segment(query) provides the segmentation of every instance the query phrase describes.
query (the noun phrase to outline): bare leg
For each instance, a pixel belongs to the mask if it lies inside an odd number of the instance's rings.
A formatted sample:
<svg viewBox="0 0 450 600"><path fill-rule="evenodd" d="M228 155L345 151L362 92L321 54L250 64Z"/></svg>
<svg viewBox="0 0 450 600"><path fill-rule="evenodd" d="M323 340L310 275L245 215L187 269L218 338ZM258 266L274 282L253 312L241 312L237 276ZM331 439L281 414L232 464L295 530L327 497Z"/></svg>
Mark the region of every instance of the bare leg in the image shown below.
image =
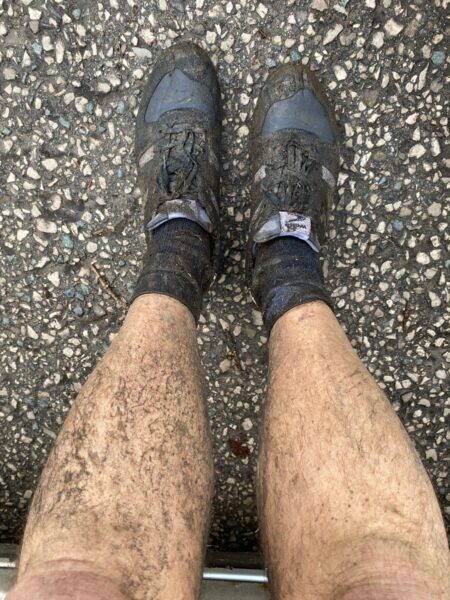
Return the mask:
<svg viewBox="0 0 450 600"><path fill-rule="evenodd" d="M143 295L133 303L122 329L104 358L89 378L72 407L44 471L31 508L23 545L18 586L9 595L10 600L67 598L78 597L90 600L196 598L199 593L213 482L212 454L194 320L189 310L176 300L160 295ZM74 595L62 596L65 589Z"/></svg>
<svg viewBox="0 0 450 600"><path fill-rule="evenodd" d="M311 600L423 600L448 599L449 590L448 552L444 527L432 486L405 432L387 400L354 352L330 309L320 301L293 308L274 325L270 339L270 379L259 474L260 515L263 522L263 538L271 583L275 598Z"/></svg>

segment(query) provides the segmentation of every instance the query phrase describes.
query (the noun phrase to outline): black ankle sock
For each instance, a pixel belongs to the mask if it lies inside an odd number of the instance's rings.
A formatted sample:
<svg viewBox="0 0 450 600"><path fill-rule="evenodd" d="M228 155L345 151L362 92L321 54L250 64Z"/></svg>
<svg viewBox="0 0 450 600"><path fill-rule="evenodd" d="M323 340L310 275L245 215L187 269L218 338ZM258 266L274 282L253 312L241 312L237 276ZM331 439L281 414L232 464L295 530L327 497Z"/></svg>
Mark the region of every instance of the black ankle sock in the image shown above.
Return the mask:
<svg viewBox="0 0 450 600"><path fill-rule="evenodd" d="M262 244L257 245L251 285L252 294L263 315L264 321L269 333L277 319L290 309L298 305L317 300L323 300L333 309L332 301L324 285L322 269L319 260L319 255L305 242L292 237L285 236Z"/></svg>
<svg viewBox="0 0 450 600"><path fill-rule="evenodd" d="M177 299L190 309L197 323L201 311L203 295L209 285L212 275L212 244L211 237L204 229L194 222L183 218L168 221L151 232L145 257L143 269L139 277L132 300L143 294L152 293L160 293Z"/></svg>

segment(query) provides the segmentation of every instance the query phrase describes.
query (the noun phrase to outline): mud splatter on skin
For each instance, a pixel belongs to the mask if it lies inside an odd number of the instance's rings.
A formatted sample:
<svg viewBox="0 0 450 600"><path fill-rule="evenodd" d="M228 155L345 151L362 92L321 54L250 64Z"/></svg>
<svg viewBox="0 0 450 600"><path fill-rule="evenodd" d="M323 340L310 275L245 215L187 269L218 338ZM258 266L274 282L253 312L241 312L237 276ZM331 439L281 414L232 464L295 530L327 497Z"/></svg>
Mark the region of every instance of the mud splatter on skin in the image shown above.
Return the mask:
<svg viewBox="0 0 450 600"><path fill-rule="evenodd" d="M211 443L205 408L203 382L193 326L186 327L185 308L177 308L183 319L175 315L153 316L149 333L142 316L130 318L124 330L87 382L73 406L45 468L31 508L24 544L23 566L38 553L40 561L53 559L51 547L77 556L92 557L104 573L120 574L121 588L134 600L156 597L166 583L169 571L173 580L185 579L187 596L197 593L209 519L213 480Z"/></svg>

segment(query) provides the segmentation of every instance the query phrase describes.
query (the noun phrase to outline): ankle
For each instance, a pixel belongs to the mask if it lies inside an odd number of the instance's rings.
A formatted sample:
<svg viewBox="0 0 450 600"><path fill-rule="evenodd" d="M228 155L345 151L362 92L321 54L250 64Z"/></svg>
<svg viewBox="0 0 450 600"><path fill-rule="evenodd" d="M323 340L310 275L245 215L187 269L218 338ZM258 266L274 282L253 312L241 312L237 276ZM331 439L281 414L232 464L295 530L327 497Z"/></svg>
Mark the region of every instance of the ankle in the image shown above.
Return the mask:
<svg viewBox="0 0 450 600"><path fill-rule="evenodd" d="M286 313L297 306L317 301L321 301L332 307L332 302L324 282L319 256L306 242L289 236L277 238L259 245L256 250L255 262L253 268L251 287L252 295L263 314L263 318L269 333L276 322Z"/></svg>
<svg viewBox="0 0 450 600"><path fill-rule="evenodd" d="M159 293L177 299L189 309L197 322L202 306L203 296L210 284L214 273L214 268L212 256L212 238L199 224L184 218L175 218L161 225L149 233L147 251L145 256L143 269L139 277L131 303L141 295L152 293Z"/></svg>
<svg viewBox="0 0 450 600"><path fill-rule="evenodd" d="M99 574L95 566L88 561L63 559L49 561L32 566L21 576L16 584L7 596L5 600L75 600L79 598L86 600L129 600L120 590L118 584L106 576Z"/></svg>

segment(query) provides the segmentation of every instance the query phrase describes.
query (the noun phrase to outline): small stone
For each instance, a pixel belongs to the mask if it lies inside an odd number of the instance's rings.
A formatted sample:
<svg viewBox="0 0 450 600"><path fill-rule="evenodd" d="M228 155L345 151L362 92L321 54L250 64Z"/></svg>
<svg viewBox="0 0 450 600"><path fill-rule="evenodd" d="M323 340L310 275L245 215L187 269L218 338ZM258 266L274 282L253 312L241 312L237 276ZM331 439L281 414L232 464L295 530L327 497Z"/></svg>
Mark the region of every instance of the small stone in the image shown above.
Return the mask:
<svg viewBox="0 0 450 600"><path fill-rule="evenodd" d="M336 24L335 26L327 31L323 40L323 45L326 45L330 43L342 32L343 28L344 27L340 24Z"/></svg>
<svg viewBox="0 0 450 600"><path fill-rule="evenodd" d="M99 93L108 94L111 90L111 86L106 82L98 82L97 86L97 90Z"/></svg>
<svg viewBox="0 0 450 600"><path fill-rule="evenodd" d="M428 294L430 299L431 305L433 308L438 307L441 305L441 299L435 292L431 291L429 291Z"/></svg>
<svg viewBox="0 0 450 600"><path fill-rule="evenodd" d="M17 78L17 74L14 68L9 67L5 67L3 70L3 75L6 81L11 81Z"/></svg>
<svg viewBox="0 0 450 600"><path fill-rule="evenodd" d="M252 321L255 326L260 327L263 325L262 313L260 311L253 309L252 310Z"/></svg>
<svg viewBox="0 0 450 600"><path fill-rule="evenodd" d="M29 325L27 325L27 336L31 338L37 340L39 336L38 335L34 329Z"/></svg>
<svg viewBox="0 0 450 600"><path fill-rule="evenodd" d="M37 21L41 18L41 14L42 14L40 10L29 7L28 10L29 16L31 21Z"/></svg>
<svg viewBox="0 0 450 600"><path fill-rule="evenodd" d="M336 78L339 81L345 80L347 76L346 70L341 66L339 65L335 65L333 68Z"/></svg>
<svg viewBox="0 0 450 600"><path fill-rule="evenodd" d="M37 221L37 227L38 231L45 233L56 233L57 231L57 227L56 223L47 220L42 218L38 218Z"/></svg>
<svg viewBox="0 0 450 600"><path fill-rule="evenodd" d="M125 111L125 103L121 100L120 100L117 105L116 109L116 113L119 114L123 114Z"/></svg>
<svg viewBox="0 0 450 600"><path fill-rule="evenodd" d="M437 453L435 449L432 448L427 450L425 454L427 459L430 459L435 462L439 459L438 458Z"/></svg>
<svg viewBox="0 0 450 600"><path fill-rule="evenodd" d="M16 238L19 242L26 238L28 236L29 232L28 230L19 229L16 234Z"/></svg>
<svg viewBox="0 0 450 600"><path fill-rule="evenodd" d="M445 53L442 51L434 51L431 56L431 59L433 63L437 66L444 64L446 57Z"/></svg>
<svg viewBox="0 0 450 600"><path fill-rule="evenodd" d="M99 304L95 303L92 308L93 311L95 316L98 317L102 317L106 315L106 312Z"/></svg>
<svg viewBox="0 0 450 600"><path fill-rule="evenodd" d="M31 46L34 52L39 56L41 56L43 51L42 45L40 43L36 42L33 42Z"/></svg>
<svg viewBox="0 0 450 600"><path fill-rule="evenodd" d="M90 241L86 244L86 251L89 253L93 253L97 251L98 245L97 243Z"/></svg>
<svg viewBox="0 0 450 600"><path fill-rule="evenodd" d="M207 31L206 34L206 42L209 44L214 44L216 41L217 34L213 31Z"/></svg>
<svg viewBox="0 0 450 600"><path fill-rule="evenodd" d="M241 93L240 96L240 101L242 105L246 105L248 104L250 100L249 96L245 93Z"/></svg>
<svg viewBox="0 0 450 600"><path fill-rule="evenodd" d="M146 48L137 47L133 47L132 50L136 57L141 58L150 58L153 56L152 55L151 51ZM109 84L103 84L106 86ZM103 92L106 93L108 92Z"/></svg>
<svg viewBox="0 0 450 600"><path fill-rule="evenodd" d="M430 257L424 252L419 252L416 257L417 262L422 265L428 265L430 262Z"/></svg>
<svg viewBox="0 0 450 600"><path fill-rule="evenodd" d="M56 160L51 158L50 158L42 160L44 161L41 162L45 169L51 172L55 170L57 168L58 164Z"/></svg>
<svg viewBox="0 0 450 600"><path fill-rule="evenodd" d="M226 359L225 359L221 361L219 365L219 370L223 373L227 372L230 368L231 367L231 363L230 360Z"/></svg>
<svg viewBox="0 0 450 600"><path fill-rule="evenodd" d="M427 213L431 216L435 217L439 217L441 214L442 207L440 203L434 202L427 208Z"/></svg>
<svg viewBox="0 0 450 600"><path fill-rule="evenodd" d="M374 35L372 39L372 44L375 48L379 49L383 46L384 42L384 33L380 31L379 31L374 34Z"/></svg>
<svg viewBox="0 0 450 600"><path fill-rule="evenodd" d="M267 58L265 62L266 66L269 68L274 68L276 65L276 61L272 58Z"/></svg>
<svg viewBox="0 0 450 600"><path fill-rule="evenodd" d="M72 10L72 13L71 13L75 20L79 20L81 16L81 9L77 8L76 8Z"/></svg>
<svg viewBox="0 0 450 600"><path fill-rule="evenodd" d="M415 145L411 147L409 151L408 156L412 158L418 158L422 157L425 153L426 151L425 147L421 144L415 144Z"/></svg>
<svg viewBox="0 0 450 600"><path fill-rule="evenodd" d="M311 9L316 10L322 12L328 9L328 5L326 1L324 0L313 0L311 4Z"/></svg>
<svg viewBox="0 0 450 600"><path fill-rule="evenodd" d="M71 125L70 123L65 117L61 116L59 118L59 122L63 128L70 129Z"/></svg>
<svg viewBox="0 0 450 600"><path fill-rule="evenodd" d="M399 232L403 230L404 226L402 220L398 219L394 219L392 223L392 227L395 228L393 229Z"/></svg>
<svg viewBox="0 0 450 600"><path fill-rule="evenodd" d="M73 309L73 313L77 316L82 316L84 313L83 307L79 304L77 304Z"/></svg>
<svg viewBox="0 0 450 600"><path fill-rule="evenodd" d="M248 136L249 132L249 128L245 125L241 125L243 126L239 127L238 132L237 130L238 137L242 138Z"/></svg>
<svg viewBox="0 0 450 600"><path fill-rule="evenodd" d="M398 35L403 29L404 28L403 24L399 23L392 18L386 22L384 28L386 32L389 37L394 37Z"/></svg>
<svg viewBox="0 0 450 600"><path fill-rule="evenodd" d="M249 431L251 428L252 430L253 425L252 421L248 418L245 418L242 424L244 431Z"/></svg>
<svg viewBox="0 0 450 600"><path fill-rule="evenodd" d="M32 167L28 167L27 172L26 170L26 175L30 178L34 180L39 180L41 177L39 173Z"/></svg>
<svg viewBox="0 0 450 600"><path fill-rule="evenodd" d="M56 272L50 273L47 275L47 279L56 287L59 287L60 283L60 276L58 271L54 271Z"/></svg>
<svg viewBox="0 0 450 600"><path fill-rule="evenodd" d="M57 40L55 46L55 51L56 61L58 64L62 63L64 56L64 54L65 50L64 45L61 40Z"/></svg>
<svg viewBox="0 0 450 600"><path fill-rule="evenodd" d="M264 18L267 14L268 10L266 6L262 3L259 3L256 10L257 14L262 18Z"/></svg>
<svg viewBox="0 0 450 600"><path fill-rule="evenodd" d="M61 239L62 241L63 246L68 249L73 249L74 247L74 242L70 235L66 234L63 234Z"/></svg>

